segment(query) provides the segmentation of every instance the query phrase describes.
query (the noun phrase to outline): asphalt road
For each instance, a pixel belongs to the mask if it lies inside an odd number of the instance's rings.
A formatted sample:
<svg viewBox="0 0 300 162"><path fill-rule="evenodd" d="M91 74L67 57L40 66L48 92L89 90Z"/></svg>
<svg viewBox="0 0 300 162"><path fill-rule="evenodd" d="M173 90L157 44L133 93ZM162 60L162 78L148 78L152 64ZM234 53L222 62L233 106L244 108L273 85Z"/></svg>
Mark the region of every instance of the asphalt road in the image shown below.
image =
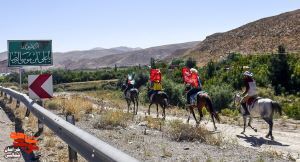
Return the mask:
<svg viewBox="0 0 300 162"><path fill-rule="evenodd" d="M14 126L14 124L9 118L3 109L0 107L0 142L0 160L1 162L12 161L23 161L25 160L21 157L22 158L11 159L7 159L3 156L5 156L4 150L7 146L11 146L13 144L13 140L10 137L11 132L13 132L15 131Z"/></svg>

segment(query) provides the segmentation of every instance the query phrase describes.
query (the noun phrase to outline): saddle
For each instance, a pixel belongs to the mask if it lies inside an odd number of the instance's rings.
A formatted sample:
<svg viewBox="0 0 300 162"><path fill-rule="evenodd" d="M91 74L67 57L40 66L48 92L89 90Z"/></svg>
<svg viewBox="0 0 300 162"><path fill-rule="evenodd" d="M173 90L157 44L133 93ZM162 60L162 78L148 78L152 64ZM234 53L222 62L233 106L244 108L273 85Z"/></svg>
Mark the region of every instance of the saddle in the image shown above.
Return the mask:
<svg viewBox="0 0 300 162"><path fill-rule="evenodd" d="M132 89L128 89L125 94L125 99L130 99L130 94L131 92L136 90L136 88L130 88Z"/></svg>
<svg viewBox="0 0 300 162"><path fill-rule="evenodd" d="M150 102L152 100L155 94L155 92L153 92L150 96ZM158 95L162 94L164 92L162 91L158 91L157 94Z"/></svg>
<svg viewBox="0 0 300 162"><path fill-rule="evenodd" d="M251 97L247 100L246 104L248 108L253 107L254 103L258 101L260 99L262 99L262 97Z"/></svg>
<svg viewBox="0 0 300 162"><path fill-rule="evenodd" d="M207 95L209 94L205 91L199 91L199 92L192 94L190 98L191 100L191 105L196 105L197 104L196 100L197 102L197 96L200 95Z"/></svg>

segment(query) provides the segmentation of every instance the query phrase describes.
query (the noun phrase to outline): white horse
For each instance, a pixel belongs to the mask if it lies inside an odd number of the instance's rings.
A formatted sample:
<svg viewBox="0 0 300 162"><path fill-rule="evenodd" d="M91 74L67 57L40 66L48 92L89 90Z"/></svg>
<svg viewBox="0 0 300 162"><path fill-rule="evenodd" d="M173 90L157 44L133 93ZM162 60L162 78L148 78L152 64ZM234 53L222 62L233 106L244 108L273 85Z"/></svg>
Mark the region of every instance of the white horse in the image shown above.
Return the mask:
<svg viewBox="0 0 300 162"><path fill-rule="evenodd" d="M251 114L249 115L247 115L243 107L240 104L240 112L243 116L244 123L244 127L243 132L240 133L244 134L245 132L246 126L246 122L247 116L249 116L249 119L248 126L250 126L256 133L257 131L258 130L251 126L251 122L253 117L259 117L265 120L269 125L269 131L267 135L266 134L266 138L271 137L271 140L275 139L274 138L272 134L273 124L273 118L274 112L278 112L281 116L282 114L282 109L280 105L275 101L272 100L268 98L259 98L253 102L251 106L247 105L248 112ZM234 105L237 101L237 103L240 103L242 99L241 95L238 92L235 96L234 101Z"/></svg>

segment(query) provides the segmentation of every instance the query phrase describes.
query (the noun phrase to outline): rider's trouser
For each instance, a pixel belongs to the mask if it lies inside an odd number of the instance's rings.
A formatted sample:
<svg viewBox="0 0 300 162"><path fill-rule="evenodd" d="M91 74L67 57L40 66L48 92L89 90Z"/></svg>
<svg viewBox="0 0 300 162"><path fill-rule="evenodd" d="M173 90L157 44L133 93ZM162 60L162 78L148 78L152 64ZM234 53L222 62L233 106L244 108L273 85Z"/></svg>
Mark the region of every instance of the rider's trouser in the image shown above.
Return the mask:
<svg viewBox="0 0 300 162"><path fill-rule="evenodd" d="M188 91L187 96L187 104L190 104L191 99L191 95L192 95L199 92L200 91L202 90L199 88L192 88L192 89Z"/></svg>
<svg viewBox="0 0 300 162"><path fill-rule="evenodd" d="M252 98L250 97L255 97L258 95L250 96L248 94L244 97L243 98L241 101L241 104L245 111L248 116L249 112L247 108L247 103L248 99Z"/></svg>

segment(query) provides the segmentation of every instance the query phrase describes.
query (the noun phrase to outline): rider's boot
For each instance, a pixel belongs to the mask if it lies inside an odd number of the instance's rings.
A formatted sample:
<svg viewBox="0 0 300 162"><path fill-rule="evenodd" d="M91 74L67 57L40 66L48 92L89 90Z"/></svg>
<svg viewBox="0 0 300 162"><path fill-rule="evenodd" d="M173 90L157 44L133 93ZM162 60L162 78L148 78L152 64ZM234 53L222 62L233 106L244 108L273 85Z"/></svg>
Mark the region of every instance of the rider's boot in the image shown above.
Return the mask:
<svg viewBox="0 0 300 162"><path fill-rule="evenodd" d="M245 111L245 115L250 115L250 114L246 105L246 103L243 103L241 104L243 108Z"/></svg>

